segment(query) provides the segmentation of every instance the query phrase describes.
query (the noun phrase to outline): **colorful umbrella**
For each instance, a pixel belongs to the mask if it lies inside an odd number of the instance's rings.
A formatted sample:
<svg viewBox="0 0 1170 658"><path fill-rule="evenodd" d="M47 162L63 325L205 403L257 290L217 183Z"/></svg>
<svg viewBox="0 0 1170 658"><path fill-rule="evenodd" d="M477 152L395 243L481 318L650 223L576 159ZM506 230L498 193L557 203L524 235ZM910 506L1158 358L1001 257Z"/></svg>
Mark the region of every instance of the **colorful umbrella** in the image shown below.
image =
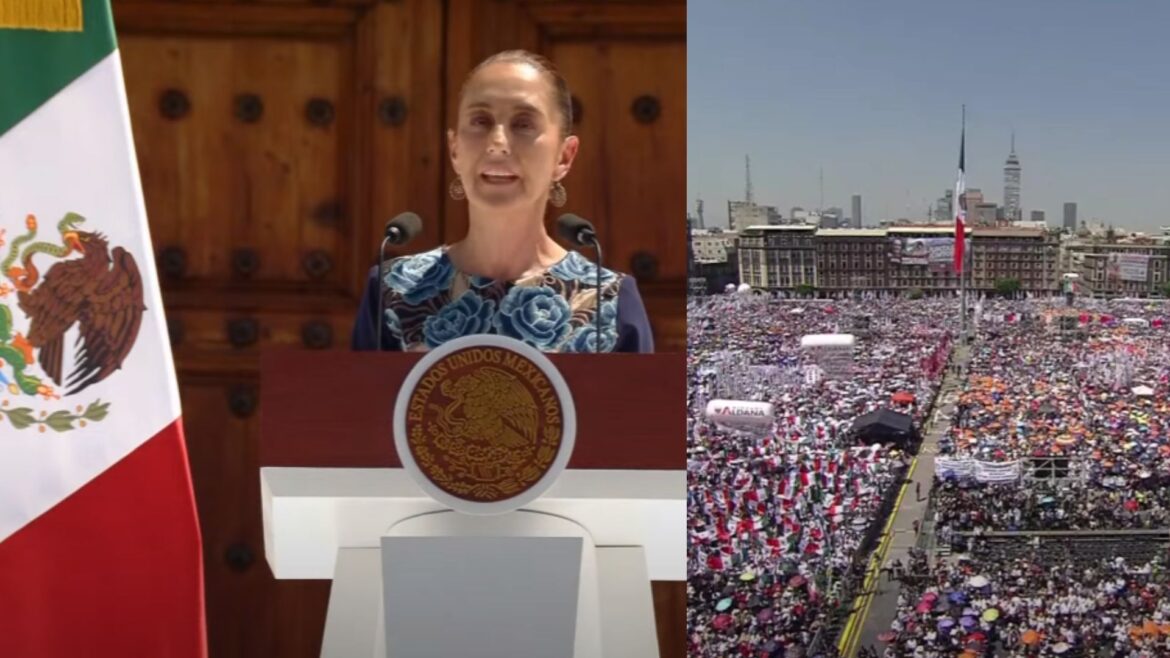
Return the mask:
<svg viewBox="0 0 1170 658"><path fill-rule="evenodd" d="M1025 645L1032 646L1038 643L1041 638L1040 634L1034 630L1026 630L1021 637L1021 642Z"/></svg>
<svg viewBox="0 0 1170 658"><path fill-rule="evenodd" d="M717 612L721 612L725 611L729 609L733 603L733 598L729 597L721 600L716 604L715 609Z"/></svg>
<svg viewBox="0 0 1170 658"><path fill-rule="evenodd" d="M999 618L1000 614L998 610L994 608L990 608L985 610L982 616L982 620L989 622L994 622Z"/></svg>
<svg viewBox="0 0 1170 658"><path fill-rule="evenodd" d="M715 617L712 622L713 627L719 630L726 630L732 626L733 620L731 616L727 614L722 614Z"/></svg>

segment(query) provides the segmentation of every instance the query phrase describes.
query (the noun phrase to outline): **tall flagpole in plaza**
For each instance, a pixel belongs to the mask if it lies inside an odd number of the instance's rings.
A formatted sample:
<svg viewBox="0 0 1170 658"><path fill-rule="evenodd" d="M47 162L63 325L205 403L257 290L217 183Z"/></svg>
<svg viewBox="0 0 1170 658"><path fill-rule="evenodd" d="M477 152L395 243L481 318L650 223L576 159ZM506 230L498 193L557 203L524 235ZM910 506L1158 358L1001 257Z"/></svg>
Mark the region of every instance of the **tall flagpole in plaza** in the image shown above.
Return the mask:
<svg viewBox="0 0 1170 658"><path fill-rule="evenodd" d="M953 200L953 212L955 223L954 267L959 275L961 290L961 341L966 342L968 329L967 296L967 256L965 248L965 227L966 211L964 198L965 188L965 104L963 108L959 165Z"/></svg>

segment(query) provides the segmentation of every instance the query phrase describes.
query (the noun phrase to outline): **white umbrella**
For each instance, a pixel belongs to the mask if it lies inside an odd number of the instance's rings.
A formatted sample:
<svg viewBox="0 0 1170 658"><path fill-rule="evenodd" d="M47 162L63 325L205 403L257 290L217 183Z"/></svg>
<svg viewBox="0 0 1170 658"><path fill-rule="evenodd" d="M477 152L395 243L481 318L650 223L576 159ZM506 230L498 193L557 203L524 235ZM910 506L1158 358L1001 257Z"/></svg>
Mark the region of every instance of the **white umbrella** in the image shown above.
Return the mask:
<svg viewBox="0 0 1170 658"><path fill-rule="evenodd" d="M986 586L990 583L987 578L981 575L972 577L969 581L969 585L976 588L981 588Z"/></svg>
<svg viewBox="0 0 1170 658"><path fill-rule="evenodd" d="M1137 396L1142 396L1147 397L1153 395L1154 391L1152 388L1144 385L1140 385L1132 388L1132 393Z"/></svg>

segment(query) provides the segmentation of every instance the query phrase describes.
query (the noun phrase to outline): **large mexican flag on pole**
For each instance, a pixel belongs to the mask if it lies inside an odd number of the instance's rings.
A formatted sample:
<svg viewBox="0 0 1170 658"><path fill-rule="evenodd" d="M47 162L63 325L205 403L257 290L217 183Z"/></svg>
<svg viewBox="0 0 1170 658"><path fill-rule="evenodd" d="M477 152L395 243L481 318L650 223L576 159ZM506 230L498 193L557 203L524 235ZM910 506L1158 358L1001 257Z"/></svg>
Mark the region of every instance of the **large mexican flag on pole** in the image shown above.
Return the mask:
<svg viewBox="0 0 1170 658"><path fill-rule="evenodd" d="M133 144L121 68L108 0L0 0L0 656L47 658L89 656L205 657L206 651L200 538L181 424L179 400Z"/></svg>

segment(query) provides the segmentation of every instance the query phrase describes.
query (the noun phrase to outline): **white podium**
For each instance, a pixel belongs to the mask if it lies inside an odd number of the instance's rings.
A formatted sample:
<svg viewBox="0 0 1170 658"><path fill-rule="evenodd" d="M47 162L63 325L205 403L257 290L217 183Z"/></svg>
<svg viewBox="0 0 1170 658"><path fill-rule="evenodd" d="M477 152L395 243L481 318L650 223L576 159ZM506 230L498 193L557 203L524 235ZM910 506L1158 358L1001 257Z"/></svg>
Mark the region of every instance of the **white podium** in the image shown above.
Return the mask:
<svg viewBox="0 0 1170 658"><path fill-rule="evenodd" d="M513 658L529 655L545 658L651 658L659 655L650 580L686 580L686 471L565 470L546 493L520 510L497 516L477 517L454 512L426 495L403 469L317 468L270 467L261 469L262 504L266 557L276 579L333 579L322 649L322 658L420 658L462 656Z"/></svg>

